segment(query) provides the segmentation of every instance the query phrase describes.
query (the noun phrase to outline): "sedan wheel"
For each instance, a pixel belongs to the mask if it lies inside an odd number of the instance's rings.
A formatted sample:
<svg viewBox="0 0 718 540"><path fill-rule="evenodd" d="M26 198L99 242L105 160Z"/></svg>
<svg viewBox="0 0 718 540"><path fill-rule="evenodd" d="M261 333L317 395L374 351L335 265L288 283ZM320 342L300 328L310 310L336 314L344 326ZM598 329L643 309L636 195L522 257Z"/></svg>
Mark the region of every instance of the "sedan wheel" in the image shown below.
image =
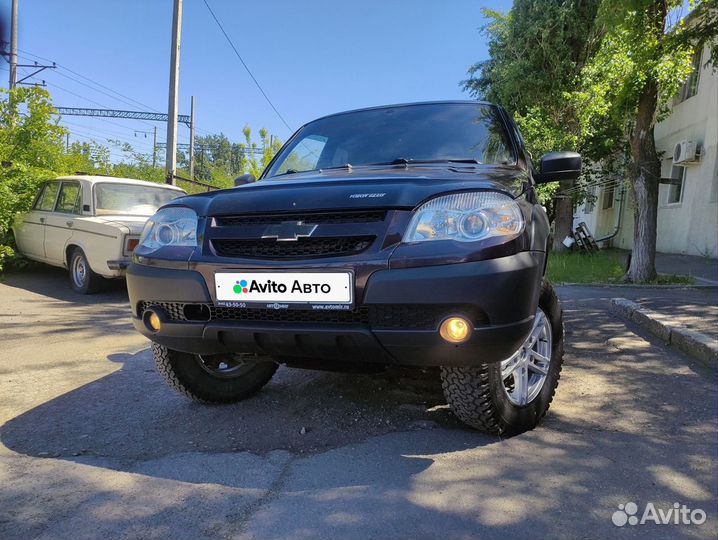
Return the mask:
<svg viewBox="0 0 718 540"><path fill-rule="evenodd" d="M75 248L72 252L69 259L69 264L70 282L74 290L82 294L91 294L100 290L102 283L102 278L92 270L84 253L81 248Z"/></svg>

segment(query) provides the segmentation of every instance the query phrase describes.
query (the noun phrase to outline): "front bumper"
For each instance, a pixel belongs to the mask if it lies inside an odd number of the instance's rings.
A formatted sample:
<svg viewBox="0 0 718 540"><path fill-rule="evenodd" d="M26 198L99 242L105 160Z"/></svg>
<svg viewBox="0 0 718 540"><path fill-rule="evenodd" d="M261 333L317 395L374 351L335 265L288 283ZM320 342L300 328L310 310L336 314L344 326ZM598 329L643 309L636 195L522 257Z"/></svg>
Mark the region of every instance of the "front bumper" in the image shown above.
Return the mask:
<svg viewBox="0 0 718 540"><path fill-rule="evenodd" d="M468 366L496 362L510 357L520 346L531 329L537 305L545 253L528 251L501 258L476 262L415 268L376 270L367 280L360 309L373 313L378 310L385 316L346 322L303 321L300 313L288 319L277 314L277 320L258 320L254 316L247 319L221 320L203 274L199 272L133 264L127 270L127 282L135 328L149 339L173 349L200 354L235 352L254 352L282 358L311 358L333 362L356 361L419 366ZM443 316L471 313L475 328L468 341L458 345L445 342L439 335L438 326ZM409 323L404 326L384 323L388 307L390 312L400 311L410 315L434 306L435 318L416 327ZM152 332L146 325L139 310L154 305L164 320L160 332ZM197 312L206 313L206 320L186 320L186 305Z"/></svg>

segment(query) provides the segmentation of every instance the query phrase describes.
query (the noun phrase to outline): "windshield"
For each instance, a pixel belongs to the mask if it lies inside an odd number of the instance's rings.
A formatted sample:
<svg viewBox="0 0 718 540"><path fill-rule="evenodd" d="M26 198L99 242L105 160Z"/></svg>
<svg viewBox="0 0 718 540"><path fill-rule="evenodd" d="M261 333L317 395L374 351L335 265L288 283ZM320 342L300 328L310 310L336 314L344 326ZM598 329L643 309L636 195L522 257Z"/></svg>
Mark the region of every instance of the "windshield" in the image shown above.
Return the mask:
<svg viewBox="0 0 718 540"><path fill-rule="evenodd" d="M149 216L153 215L159 207L185 194L181 191L160 187L153 187L129 184L113 183L97 183L95 187L95 214L99 216L104 215L126 215Z"/></svg>
<svg viewBox="0 0 718 540"><path fill-rule="evenodd" d="M473 163L496 165L510 165L516 162L511 142L497 108L489 105L468 103L444 103L389 107L335 115L312 122L301 129L268 170L265 177L350 165L354 167L377 164L466 161Z"/></svg>

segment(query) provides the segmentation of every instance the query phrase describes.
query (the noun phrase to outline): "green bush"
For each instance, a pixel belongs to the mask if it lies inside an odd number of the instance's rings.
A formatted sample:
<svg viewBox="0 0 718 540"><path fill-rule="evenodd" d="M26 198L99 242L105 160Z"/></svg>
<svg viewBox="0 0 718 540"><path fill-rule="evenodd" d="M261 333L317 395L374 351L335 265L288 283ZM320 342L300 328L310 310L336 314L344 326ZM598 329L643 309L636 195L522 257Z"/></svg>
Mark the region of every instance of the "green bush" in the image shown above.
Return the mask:
<svg viewBox="0 0 718 540"><path fill-rule="evenodd" d="M42 181L78 170L96 170L95 163L83 145L75 145L67 151L64 142L66 131L59 123L59 117L46 90L34 87L0 91L0 272L8 265L18 260L14 247L11 231L12 224L18 213L29 211Z"/></svg>

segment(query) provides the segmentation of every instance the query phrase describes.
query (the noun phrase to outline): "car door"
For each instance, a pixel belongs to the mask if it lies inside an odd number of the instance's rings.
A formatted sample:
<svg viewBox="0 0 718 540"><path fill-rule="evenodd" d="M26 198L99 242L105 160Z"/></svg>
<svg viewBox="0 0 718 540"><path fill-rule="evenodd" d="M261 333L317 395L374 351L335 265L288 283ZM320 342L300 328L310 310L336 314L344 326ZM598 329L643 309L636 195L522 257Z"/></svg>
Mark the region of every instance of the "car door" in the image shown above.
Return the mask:
<svg viewBox="0 0 718 540"><path fill-rule="evenodd" d="M63 180L61 184L54 211L47 215L45 226L44 247L46 259L51 263L60 264L65 263L65 248L73 233L74 220L81 214L82 200L82 190L79 181L72 180L68 181Z"/></svg>
<svg viewBox="0 0 718 540"><path fill-rule="evenodd" d="M54 209L60 186L59 182L53 181L45 184L36 200L32 210L23 216L15 228L15 236L18 247L21 253L31 258L45 260L44 240L45 232L45 226L47 218Z"/></svg>

